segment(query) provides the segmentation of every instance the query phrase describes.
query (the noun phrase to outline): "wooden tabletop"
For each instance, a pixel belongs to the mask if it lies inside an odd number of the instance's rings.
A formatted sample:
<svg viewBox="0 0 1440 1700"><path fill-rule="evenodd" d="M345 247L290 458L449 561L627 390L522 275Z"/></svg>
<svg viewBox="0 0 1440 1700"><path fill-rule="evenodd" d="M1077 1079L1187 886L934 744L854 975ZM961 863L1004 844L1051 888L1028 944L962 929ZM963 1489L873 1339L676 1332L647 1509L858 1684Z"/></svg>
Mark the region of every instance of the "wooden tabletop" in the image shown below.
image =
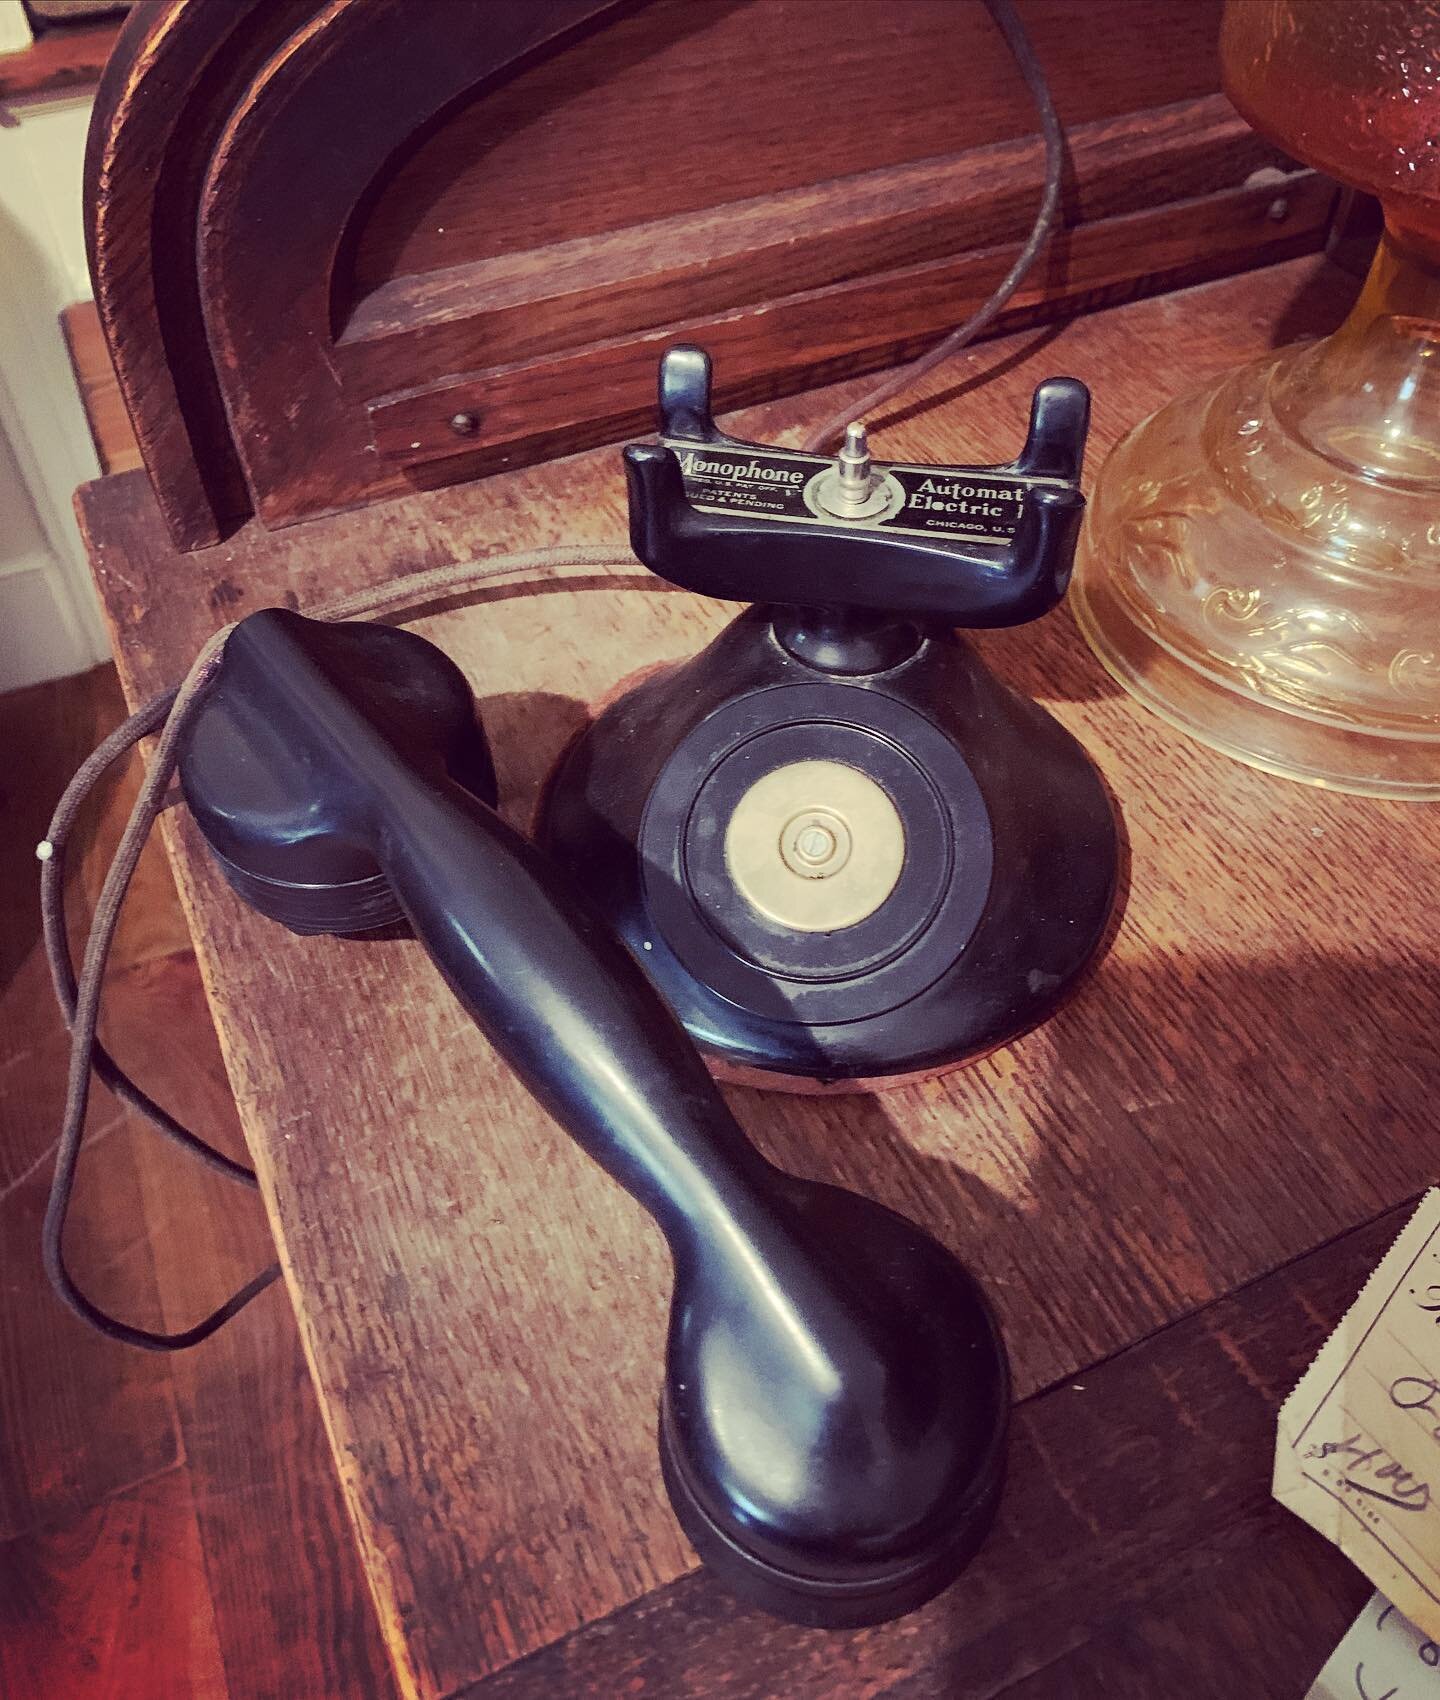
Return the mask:
<svg viewBox="0 0 1440 1700"><path fill-rule="evenodd" d="M1042 701L1085 742L1121 804L1132 857L1124 917L1107 960L1079 996L1042 1030L945 1079L878 1094L812 1100L733 1089L735 1112L769 1155L792 1170L860 1189L919 1219L980 1272L1001 1314L1022 1403L1007 1495L994 1537L958 1587L900 1624L846 1635L790 1629L734 1604L695 1565L664 1501L653 1439L670 1271L653 1225L537 1109L459 1012L413 942L298 940L249 912L229 893L183 817L168 828L182 895L383 1630L408 1694L745 1696L1301 1693L1366 1592L1343 1559L1267 1499L1276 1406L1398 1228L1397 1208L1434 1177L1437 811L1304 789L1224 760L1149 717L1101 673L1064 611L978 645L1003 678ZM613 448L268 534L254 524L202 554L174 555L140 472L87 486L79 505L128 694L138 699L176 678L213 626L269 603L305 604L404 572L512 546L623 537L623 480ZM907 461L994 461L1018 446L1033 383L1069 371L1095 391L1091 472L1120 433L1168 397L1253 353L1336 324L1356 284L1321 261L1303 261L986 344L929 381L936 405L896 415L874 433L878 454ZM601 575L496 591L414 622L470 673L497 753L506 813L527 822L543 773L594 701L639 666L689 654L731 611L661 586L611 587ZM843 387L733 416L736 432L774 441L839 404Z"/></svg>

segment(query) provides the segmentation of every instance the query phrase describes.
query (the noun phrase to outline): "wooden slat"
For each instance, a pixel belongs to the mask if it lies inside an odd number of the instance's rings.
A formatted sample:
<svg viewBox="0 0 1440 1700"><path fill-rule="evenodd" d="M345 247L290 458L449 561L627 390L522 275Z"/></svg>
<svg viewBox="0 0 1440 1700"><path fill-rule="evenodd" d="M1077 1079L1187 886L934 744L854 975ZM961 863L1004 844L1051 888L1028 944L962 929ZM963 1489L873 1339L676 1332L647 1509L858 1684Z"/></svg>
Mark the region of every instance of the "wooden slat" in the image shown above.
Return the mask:
<svg viewBox="0 0 1440 1700"><path fill-rule="evenodd" d="M176 1408L229 1700L387 1700L395 1691L292 1314L282 1290L273 1288L203 1347L172 1360ZM137 1128L130 1137L150 1142L140 1174L141 1197L156 1269L160 1323L170 1329L187 1326L235 1290L275 1255L259 1203ZM185 951L128 970L108 994L117 1052L139 1080L154 1083L168 1108L221 1147L243 1157L243 1142L193 955Z"/></svg>
<svg viewBox="0 0 1440 1700"><path fill-rule="evenodd" d="M1032 1394L1411 1194L1430 1177L1439 1064L1428 1038L1439 984L1429 892L1440 824L1433 811L1314 792L1238 767L1174 734L1115 691L1062 615L979 643L1002 677L1046 703L1092 750L1122 807L1133 854L1128 910L1109 957L1083 994L1040 1031L951 1078L875 1096L803 1101L737 1090L731 1100L769 1155L801 1172L857 1186L923 1221L984 1273L1003 1317L1021 1393ZM688 1563L657 1481L653 1429L669 1270L652 1228L527 1100L450 1002L413 944L291 940L240 907L180 820L177 864L248 1139L258 1164L386 1635L408 1691L441 1696L676 1577ZM179 673L213 624L269 602L310 601L398 572L514 545L623 536L622 480L607 452L270 534L251 524L215 552L181 563L167 547L145 482L130 474L83 493L85 523L131 691L143 696ZM1095 457L1166 396L1265 349L1277 325L1293 336L1334 324L1355 285L1307 262L1150 301L974 351L925 386L940 405L877 422L877 451L906 461L994 460L1018 444L1032 382L1053 370L1072 371L1096 389ZM535 588L486 596L417 623L459 659L482 693L511 816L524 820L544 770L592 700L647 660L690 654L726 612L679 593ZM740 434L774 441L857 391L776 404L729 421Z"/></svg>
<svg viewBox="0 0 1440 1700"><path fill-rule="evenodd" d="M77 1323L48 1289L39 1266L38 1227L64 1088L67 1044L40 953L33 848L53 800L80 759L124 716L118 681L109 667L0 698L0 734L10 758L0 782L0 883L15 897L0 910L0 1237L7 1283L0 1309L0 1601L0 1692L9 1700L165 1700L196 1695L238 1700L383 1700L394 1691L292 1316L280 1290L272 1290L204 1347L166 1360L114 1345ZM149 1326L179 1328L214 1306L274 1254L258 1200L196 1165L98 1093L66 1246L89 1291L116 1313ZM157 842L145 853L122 914L104 1000L102 1031L113 1051L176 1115L236 1156L244 1145L170 874ZM139 783L136 761L103 785L80 824L68 870L73 931L82 930Z"/></svg>
<svg viewBox="0 0 1440 1700"><path fill-rule="evenodd" d="M802 387L821 361L830 372L867 371L922 348L979 307L1009 270L1020 248L1018 242L785 296L713 318L688 318L376 398L367 405L377 456L427 476L458 457L475 470L553 455L648 430L653 414L654 369L662 350L676 341L701 342L721 371L719 402L729 406ZM1305 171L1285 187L1283 219L1271 215L1279 197L1273 186L1231 191L1087 223L1059 237L998 322L1001 329L1055 320L1115 302L1313 251L1322 246L1336 189L1327 179ZM351 383L361 389L410 347L409 334L396 333L392 342L338 349ZM465 329L478 346L484 346L483 312L447 329ZM476 421L474 430L458 440L449 421L463 411ZM428 367L429 349L410 369Z"/></svg>
<svg viewBox="0 0 1440 1700"><path fill-rule="evenodd" d="M220 538L225 517L249 509L208 347L196 280L195 208L203 173L228 110L227 97L322 0L157 0L130 13L97 93L85 163L84 202L92 283L122 392L172 534L191 547Z"/></svg>
<svg viewBox="0 0 1440 1700"><path fill-rule="evenodd" d="M539 55L462 101L381 174L353 257L355 297L389 282L640 224L954 155L1036 132L1035 103L986 9L954 0L888 0L878 21L872 0L651 0L619 9L604 25L557 54ZM1017 7L1067 129L1213 94L1219 89L1218 0L1020 0Z"/></svg>
<svg viewBox="0 0 1440 1700"><path fill-rule="evenodd" d="M1272 1515L1260 1531L1243 1529L1242 1539L1222 1538L1187 1556L1183 1577L1173 1589L1132 1605L1103 1623L1080 1646L1003 1692L1003 1700L1077 1700L1094 1695L1109 1700L1156 1700L1157 1696L1184 1696L1186 1700L1234 1700L1240 1695L1302 1700L1319 1669L1372 1594L1368 1581L1323 1542ZM936 1671L890 1689L886 1700L950 1700L955 1692Z"/></svg>
<svg viewBox="0 0 1440 1700"><path fill-rule="evenodd" d="M653 325L719 314L882 273L897 304L904 299L906 269L1020 242L1028 234L1044 183L1044 148L1038 137L1026 136L687 212L640 218L620 230L566 236L466 264L397 276L364 295L347 318L336 353L352 386L365 382L373 389L414 385L416 373L450 373L505 365ZM1282 158L1240 119L1223 95L1102 119L1070 130L1062 223L1073 235L1078 227L1243 185L1252 170ZM965 316L960 298L952 318Z"/></svg>
<svg viewBox="0 0 1440 1700"><path fill-rule="evenodd" d="M31 46L9 54L0 54L0 100L78 90L97 83L119 31L119 20L112 18L90 24L51 25L40 32Z"/></svg>
<svg viewBox="0 0 1440 1700"><path fill-rule="evenodd" d="M108 474L136 469L142 466L142 459L117 381L94 302L86 300L61 310L60 321L101 469Z"/></svg>

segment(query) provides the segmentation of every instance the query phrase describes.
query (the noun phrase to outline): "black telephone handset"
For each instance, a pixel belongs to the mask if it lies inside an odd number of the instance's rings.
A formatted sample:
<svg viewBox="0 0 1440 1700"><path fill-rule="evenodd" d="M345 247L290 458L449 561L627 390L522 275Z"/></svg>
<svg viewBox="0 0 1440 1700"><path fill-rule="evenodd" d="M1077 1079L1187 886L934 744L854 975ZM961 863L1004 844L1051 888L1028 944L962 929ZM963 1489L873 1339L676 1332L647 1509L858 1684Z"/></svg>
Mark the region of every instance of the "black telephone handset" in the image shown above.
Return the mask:
<svg viewBox="0 0 1440 1700"><path fill-rule="evenodd" d="M200 828L238 894L296 931L347 933L405 917L476 1024L548 1111L656 1220L673 1254L674 1286L659 1427L663 1473L678 1518L702 1557L736 1588L781 1617L830 1627L880 1622L914 1608L954 1579L984 1535L999 1495L1009 1394L1006 1355L981 1289L948 1250L904 1217L853 1193L786 1175L761 1156L735 1121L686 1032L615 935L544 855L496 814L493 769L464 675L419 635L371 624L326 624L274 608L245 618L232 633L179 765L182 787Z"/></svg>

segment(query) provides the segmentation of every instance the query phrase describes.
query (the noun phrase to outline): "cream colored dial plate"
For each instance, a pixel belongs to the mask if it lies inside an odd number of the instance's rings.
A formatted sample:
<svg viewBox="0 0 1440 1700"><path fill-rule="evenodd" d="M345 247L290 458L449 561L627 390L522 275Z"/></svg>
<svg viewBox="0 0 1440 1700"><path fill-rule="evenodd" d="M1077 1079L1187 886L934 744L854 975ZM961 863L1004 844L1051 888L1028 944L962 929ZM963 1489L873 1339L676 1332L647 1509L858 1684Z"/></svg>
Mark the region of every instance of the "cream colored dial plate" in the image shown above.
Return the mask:
<svg viewBox="0 0 1440 1700"><path fill-rule="evenodd" d="M834 932L857 924L878 909L894 888L904 865L905 831L899 814L887 793L862 771L836 761L818 760L790 763L763 776L738 800L725 832L725 858L730 877L745 900L762 914L784 926L802 932Z"/></svg>

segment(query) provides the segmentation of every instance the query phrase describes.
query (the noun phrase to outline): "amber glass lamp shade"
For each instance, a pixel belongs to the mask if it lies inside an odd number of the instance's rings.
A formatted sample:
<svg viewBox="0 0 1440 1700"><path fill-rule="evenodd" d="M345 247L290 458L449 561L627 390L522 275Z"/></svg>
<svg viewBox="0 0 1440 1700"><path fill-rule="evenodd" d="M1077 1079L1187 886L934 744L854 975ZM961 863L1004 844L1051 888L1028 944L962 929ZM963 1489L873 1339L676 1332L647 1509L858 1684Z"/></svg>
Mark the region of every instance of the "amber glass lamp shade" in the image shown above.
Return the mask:
<svg viewBox="0 0 1440 1700"><path fill-rule="evenodd" d="M1386 229L1360 299L1341 328L1324 341L1278 351L1166 406L1130 432L1101 468L1080 545L1073 603L1084 634L1105 666L1134 695L1169 721L1227 753L1281 775L1343 790L1419 800L1440 798L1440 0L1227 0L1220 43L1227 91L1245 117L1290 154L1380 198Z"/></svg>

